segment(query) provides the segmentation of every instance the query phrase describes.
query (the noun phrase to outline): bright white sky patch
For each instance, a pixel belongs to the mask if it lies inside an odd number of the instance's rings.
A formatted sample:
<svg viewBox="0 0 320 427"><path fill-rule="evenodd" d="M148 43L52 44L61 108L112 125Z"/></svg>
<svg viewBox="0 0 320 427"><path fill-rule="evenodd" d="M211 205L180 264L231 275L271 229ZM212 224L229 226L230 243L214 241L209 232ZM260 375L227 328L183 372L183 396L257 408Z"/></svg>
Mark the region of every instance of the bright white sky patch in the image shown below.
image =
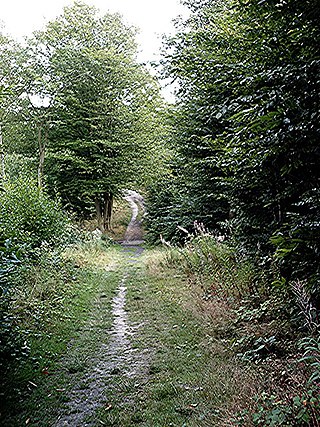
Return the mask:
<svg viewBox="0 0 320 427"><path fill-rule="evenodd" d="M160 59L161 38L162 34L169 34L175 32L172 20L181 15L187 16L187 9L181 5L179 0L83 0L88 4L97 7L102 13L111 12L113 13L118 12L123 15L125 23L136 27L140 30L138 35L139 51L138 59L143 62L156 61ZM0 25L3 21L4 27L4 32L19 40L26 36L30 35L34 30L42 29L46 23L63 13L63 7L73 4L73 0L0 0ZM163 87L163 95L168 102L174 102L173 92L173 86Z"/></svg>
<svg viewBox="0 0 320 427"><path fill-rule="evenodd" d="M175 30L171 21L186 10L180 5L179 0L87 0L86 3L96 6L102 13L107 12L120 12L123 16L126 23L137 27L141 30L138 39L140 50L139 59L143 61L151 61L159 58L159 49L161 45L161 35L170 33ZM46 23L62 13L63 7L72 4L72 0L0 0L0 19L4 24L4 30L14 38L21 38L29 34L33 31L42 28Z"/></svg>

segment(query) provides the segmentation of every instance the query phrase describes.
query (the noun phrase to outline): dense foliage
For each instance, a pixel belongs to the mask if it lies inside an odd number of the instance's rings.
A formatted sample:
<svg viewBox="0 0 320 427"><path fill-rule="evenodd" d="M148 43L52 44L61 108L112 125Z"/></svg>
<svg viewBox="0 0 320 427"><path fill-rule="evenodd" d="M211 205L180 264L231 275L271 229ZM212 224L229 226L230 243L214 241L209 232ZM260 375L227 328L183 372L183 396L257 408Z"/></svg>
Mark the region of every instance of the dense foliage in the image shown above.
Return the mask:
<svg viewBox="0 0 320 427"><path fill-rule="evenodd" d="M75 2L74 6L66 7L62 15L48 24L44 30L35 32L23 50L7 40L3 43L9 56L19 58L8 65L13 69L18 61L18 78L14 79L15 83L23 81L22 93L14 86L10 89L17 105L10 110L3 131L3 148L6 153L18 153L38 158L38 183L40 188L45 182L51 194L58 192L64 204L83 218L96 214L100 228L104 230L110 228L113 198L129 185L141 185L156 173L160 162L162 133L161 116L163 107L156 81L145 68L137 62L136 55L135 29L125 25L118 14L101 15L97 9L80 2ZM7 109L11 99L3 99L3 110ZM7 77L4 81L9 91L9 83Z"/></svg>
<svg viewBox="0 0 320 427"><path fill-rule="evenodd" d="M25 176L21 178L8 179L4 182L0 194L0 370L7 368L8 362L12 357L17 358L28 353L27 342L17 327L17 321L12 311L12 306L17 290L14 283L27 265L37 265L45 255L62 243L67 233L68 220L57 201L52 201L46 193L37 187L37 182L29 177ZM24 281L22 285L26 290L28 284ZM55 267L50 264L50 268Z"/></svg>
<svg viewBox="0 0 320 427"><path fill-rule="evenodd" d="M157 184L151 192L150 202L152 206L149 218L154 239L161 234L168 239L177 237L176 225L191 226L194 220L200 220L208 227L230 235L240 251L253 259L256 264L267 268L277 258L278 272L272 279L283 278L287 281L307 280L315 304L319 296L317 285L319 278L319 175L319 49L320 33L316 17L320 17L317 1L250 1L229 0L224 2L184 1L192 10L190 18L180 25L178 35L167 40L167 49L163 63L165 75L179 82L178 103L173 117L175 132L172 139L177 151L172 170L173 176L170 187Z"/></svg>
<svg viewBox="0 0 320 427"><path fill-rule="evenodd" d="M319 278L320 231L319 208L320 193L319 98L320 32L318 23L320 8L319 1L228 0L224 1L184 0L191 13L188 19L179 23L177 35L166 40L163 64L163 74L178 83L178 101L171 114L172 128L171 144L174 152L169 173L149 188L149 222L150 240L184 243L180 248L174 247L168 252L169 263L176 269L182 268L191 282L200 287L202 298L215 305L216 301L227 301L233 307L236 318L222 338L242 359L257 364L265 392L257 396L255 410L246 409L235 419L235 425L291 426L316 426L319 422L319 325L320 297ZM280 369L293 373L299 360L301 375L299 385L284 381ZM297 345L298 337L311 334ZM304 352L302 358L295 357L300 351Z"/></svg>
<svg viewBox="0 0 320 427"><path fill-rule="evenodd" d="M38 188L36 182L29 178L24 177L23 179L12 180L5 182L0 197L1 202L0 207L0 234L3 239L12 241L19 245L23 245L27 250L38 247L45 244L53 246L57 244L62 236L63 230L67 223L67 219L60 206L57 202L51 200L45 192Z"/></svg>

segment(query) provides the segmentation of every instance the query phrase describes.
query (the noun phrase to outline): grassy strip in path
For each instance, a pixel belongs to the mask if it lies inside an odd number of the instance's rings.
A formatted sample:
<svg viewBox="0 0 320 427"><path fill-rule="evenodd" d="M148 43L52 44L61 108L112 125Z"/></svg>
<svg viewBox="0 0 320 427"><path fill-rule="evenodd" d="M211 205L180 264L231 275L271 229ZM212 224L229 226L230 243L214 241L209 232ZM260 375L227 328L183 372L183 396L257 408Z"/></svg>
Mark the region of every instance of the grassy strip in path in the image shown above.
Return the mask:
<svg viewBox="0 0 320 427"><path fill-rule="evenodd" d="M147 269L144 265L149 263L149 257L160 258L162 254L156 250L153 256L151 251L146 251L138 264L131 264L128 273L127 309L131 320L140 327L132 339L132 343L143 356L148 365L145 376L129 378L120 375L115 377L113 387L106 391L106 407L99 412L96 425L102 425L118 427L128 427L136 425L145 427L194 426L230 426L235 425L231 417L243 404L248 407L254 384L253 376L232 357L225 354L218 343L212 338L209 324L193 305L193 295L184 278L165 268Z"/></svg>
<svg viewBox="0 0 320 427"><path fill-rule="evenodd" d="M66 254L66 258L73 261L67 265L72 273L67 280L58 270L50 272L44 269L37 269L37 281L34 277L35 271L27 273L33 275L34 281L29 288L21 288L15 302L17 316L20 320L20 328L28 331L28 341L31 348L31 353L28 359L12 365L5 378L0 419L0 425L4 427L32 426L45 427L52 425L61 409L68 400L68 392L81 378L85 370L90 369L89 360L95 353L100 342L108 339L106 332L111 325L110 303L119 279L119 271L110 271L116 269L121 256L118 249L110 248L106 249L94 242L89 245L76 248Z"/></svg>

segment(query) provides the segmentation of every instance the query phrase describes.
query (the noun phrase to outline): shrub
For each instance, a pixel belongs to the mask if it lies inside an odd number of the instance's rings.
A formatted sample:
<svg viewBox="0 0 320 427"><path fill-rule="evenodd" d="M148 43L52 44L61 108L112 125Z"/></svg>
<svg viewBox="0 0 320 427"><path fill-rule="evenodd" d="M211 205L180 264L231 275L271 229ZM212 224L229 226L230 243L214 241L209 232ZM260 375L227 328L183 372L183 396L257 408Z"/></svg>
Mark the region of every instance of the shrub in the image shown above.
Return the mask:
<svg viewBox="0 0 320 427"><path fill-rule="evenodd" d="M8 181L4 183L0 196L0 235L5 239L10 239L15 241L19 244L27 245L31 249L45 245L51 246L58 243L65 228L67 223L66 217L57 201L51 201L45 191L38 188L34 180L26 177Z"/></svg>
<svg viewBox="0 0 320 427"><path fill-rule="evenodd" d="M58 202L50 200L45 191L38 189L36 183L25 174L15 179L10 179L4 183L0 193L0 368L2 369L6 366L8 359L12 358L16 359L28 353L28 346L23 341L23 337L16 325L16 320L12 312L12 302L17 291L15 284L16 279L23 265L39 263L45 253L55 245L65 243L68 233L66 233L68 221ZM24 283L25 288L28 284Z"/></svg>

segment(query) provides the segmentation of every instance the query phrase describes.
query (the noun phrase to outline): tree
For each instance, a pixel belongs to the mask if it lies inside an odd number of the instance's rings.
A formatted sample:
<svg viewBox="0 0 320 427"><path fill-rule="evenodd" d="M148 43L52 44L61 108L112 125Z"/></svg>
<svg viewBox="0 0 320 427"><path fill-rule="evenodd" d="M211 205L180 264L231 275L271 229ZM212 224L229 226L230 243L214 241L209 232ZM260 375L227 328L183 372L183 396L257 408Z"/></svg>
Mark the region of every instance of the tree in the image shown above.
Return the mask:
<svg viewBox="0 0 320 427"><path fill-rule="evenodd" d="M162 108L158 88L154 80L136 60L135 31L123 24L119 15L108 14L101 17L95 8L76 2L73 6L64 9L64 14L48 25L45 31L36 33L30 44L32 51L32 60L38 76L33 93L50 99L50 126L48 132L48 148L46 173L48 186L58 190L65 202L80 214L91 213L91 205L95 205L99 225L102 230L110 228L113 197L132 180L132 176L139 171L153 150L155 133L152 128L159 125L158 111Z"/></svg>
<svg viewBox="0 0 320 427"><path fill-rule="evenodd" d="M185 23L180 24L180 33L167 41L167 53L164 61L165 73L179 83L178 96L178 113L175 120L177 132L174 138L181 161L180 171L187 182L191 183L200 202L204 218L214 212L221 201L227 201L233 219L226 222L239 249L260 264L270 262L275 252L282 257L280 274L288 280L308 278L309 283L315 283L320 270L315 260L319 252L316 212L318 208L319 180L319 78L319 28L317 21L319 6L317 1L263 1L253 0L203 1L193 2L186 0L193 13ZM207 226L216 228L214 218L211 224L209 217L204 221ZM207 206L203 201L210 196Z"/></svg>
<svg viewBox="0 0 320 427"><path fill-rule="evenodd" d="M0 33L0 141L1 175L2 182L5 178L5 158L7 142L12 126L12 118L21 109L21 96L27 88L29 82L21 72L23 65L26 60L25 52L16 42Z"/></svg>

